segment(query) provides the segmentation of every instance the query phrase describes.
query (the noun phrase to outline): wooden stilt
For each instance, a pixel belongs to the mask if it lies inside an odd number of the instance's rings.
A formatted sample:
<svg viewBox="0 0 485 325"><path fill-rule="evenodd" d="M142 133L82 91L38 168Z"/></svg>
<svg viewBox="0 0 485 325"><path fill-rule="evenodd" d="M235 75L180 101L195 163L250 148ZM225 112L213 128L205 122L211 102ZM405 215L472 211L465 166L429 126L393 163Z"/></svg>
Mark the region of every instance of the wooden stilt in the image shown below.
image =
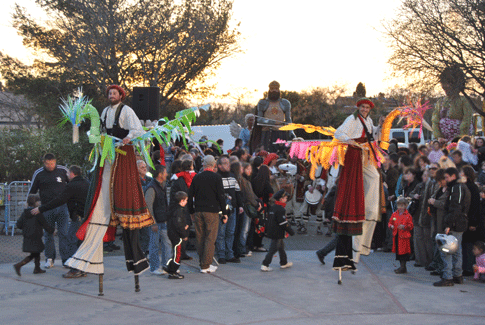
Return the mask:
<svg viewBox="0 0 485 325"><path fill-rule="evenodd" d="M140 292L139 277L140 276L136 275L134 276L135 284L135 292Z"/></svg>
<svg viewBox="0 0 485 325"><path fill-rule="evenodd" d="M338 271L338 284L341 285L342 283L342 268L339 268Z"/></svg>
<svg viewBox="0 0 485 325"><path fill-rule="evenodd" d="M100 274L99 277L99 292L98 296L104 296L103 289L103 274Z"/></svg>

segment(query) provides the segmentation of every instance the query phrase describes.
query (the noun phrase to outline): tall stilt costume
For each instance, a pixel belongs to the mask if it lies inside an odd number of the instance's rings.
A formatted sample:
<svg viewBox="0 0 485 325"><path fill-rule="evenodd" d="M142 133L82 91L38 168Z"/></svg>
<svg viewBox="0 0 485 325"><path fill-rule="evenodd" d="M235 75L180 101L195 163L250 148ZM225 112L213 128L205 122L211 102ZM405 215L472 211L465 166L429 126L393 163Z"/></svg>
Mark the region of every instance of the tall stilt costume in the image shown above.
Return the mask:
<svg viewBox="0 0 485 325"><path fill-rule="evenodd" d="M135 282L137 282L137 276L149 268L148 262L141 248L139 240L139 229L154 223L145 202L136 164L136 159L133 145L127 144L117 148L113 162L105 161L103 166L99 165L96 171L96 180L92 184L90 191L91 195L87 218L78 231L77 236L83 242L76 253L66 262L67 266L84 272L102 275L104 274L103 254L103 240L108 242L114 240L116 228L119 223L123 229L123 240L127 270L135 274ZM102 130L109 136L121 139L133 139L145 133L139 119L131 108L120 102L104 109L101 118ZM125 96L124 90L120 87L115 85L108 87L108 93L112 88L117 91L123 100Z"/></svg>
<svg viewBox="0 0 485 325"><path fill-rule="evenodd" d="M345 156L345 163L341 169L333 218L334 232L338 235L338 239L333 267L340 272L344 270L356 270L354 262L358 262L361 254L369 255L373 233L378 218L380 191L379 174L376 169L377 165L376 148L372 144L377 137L378 129L374 127L372 120L369 116L362 116L357 110L353 115L349 116L335 132L335 138L342 142L350 143ZM370 100L362 99L357 102L357 107L367 103L372 109L374 105ZM353 251L357 252L354 260ZM352 244L352 235L355 237Z"/></svg>
<svg viewBox="0 0 485 325"><path fill-rule="evenodd" d="M155 222L148 210L144 197L136 163L135 149L137 145L149 164L153 165L150 159L144 142L156 137L159 142L169 142L171 137L175 137L183 134L184 126L190 129L190 124L195 118L198 108L193 108L178 112L175 120L169 121L164 119L165 125L156 127L148 132L144 130L137 116L131 108L120 103L105 108L100 118L96 110L87 99L82 96L75 101L70 98L60 107L66 119L70 121L74 127L73 140L77 141L78 133L76 129L84 118L91 118L90 142L95 144L94 155L96 160L93 179L87 203L86 220L77 232L77 236L83 242L77 251L65 264L69 267L100 276L99 294L103 295L103 277L104 272L103 255L103 241L114 241L117 224L123 228L123 240L127 271L135 274L135 292L140 291L138 275L149 268L148 262L141 248L139 240L139 229L151 225ZM124 92L121 87L112 85L107 89L117 89L123 100ZM100 137L99 128L101 123L104 135ZM125 142L119 141L126 138Z"/></svg>
<svg viewBox="0 0 485 325"><path fill-rule="evenodd" d="M341 284L341 271L346 270L356 270L354 262L358 262L361 254L368 255L376 223L382 207L378 201L383 198L381 191L382 184L377 169L384 160L384 153L381 148L385 150L389 147L389 136L393 121L397 116L406 117L408 123L405 127L415 127L420 126L420 135L423 126L427 127L424 118L425 111L430 108L427 102L422 105L419 101L414 105L398 108L389 113L379 129L373 126L372 120L367 116L360 115L360 106L366 104L373 108L374 104L369 99L363 98L357 102L358 111L348 117L337 130L331 127L320 127L311 125L291 124L281 127L280 130L292 130L302 128L308 133L317 132L335 137L331 142L322 142L316 146L308 147L305 159L311 163L310 178L315 179L315 172L320 165L326 170L333 166L341 165L336 201L333 218L333 230L338 234L334 265L334 269L339 271L339 284ZM380 144L376 139L379 134Z"/></svg>

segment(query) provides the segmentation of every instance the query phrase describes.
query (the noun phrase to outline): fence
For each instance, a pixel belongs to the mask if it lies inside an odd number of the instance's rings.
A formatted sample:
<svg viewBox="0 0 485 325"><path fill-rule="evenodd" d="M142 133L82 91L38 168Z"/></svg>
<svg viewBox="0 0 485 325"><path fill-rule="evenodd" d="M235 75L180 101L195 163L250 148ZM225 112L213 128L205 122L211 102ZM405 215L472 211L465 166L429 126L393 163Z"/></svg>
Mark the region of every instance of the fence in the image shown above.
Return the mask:
<svg viewBox="0 0 485 325"><path fill-rule="evenodd" d="M10 226L12 236L13 236L16 223L17 220L20 216L26 206L26 201L31 182L25 181L14 181L9 184L6 188L5 210L4 221L5 229L5 233L8 234Z"/></svg>

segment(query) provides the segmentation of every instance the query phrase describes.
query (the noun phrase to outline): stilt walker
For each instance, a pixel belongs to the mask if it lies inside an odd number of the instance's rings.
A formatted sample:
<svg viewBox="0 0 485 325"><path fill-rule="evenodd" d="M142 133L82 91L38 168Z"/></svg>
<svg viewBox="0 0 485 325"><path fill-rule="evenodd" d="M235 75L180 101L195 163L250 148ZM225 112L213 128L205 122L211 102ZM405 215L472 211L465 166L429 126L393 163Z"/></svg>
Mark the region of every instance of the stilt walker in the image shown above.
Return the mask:
<svg viewBox="0 0 485 325"><path fill-rule="evenodd" d="M159 142L169 142L171 137L183 135L184 126L188 128L198 112L198 108L192 108L177 113L177 118L147 132L143 128L138 118L132 109L122 103L126 93L120 86L112 85L106 90L111 105L104 110L100 118L96 110L85 97L81 96L75 101L70 98L60 107L64 115L74 126L74 141L78 135L76 131L83 118L91 119L90 142L95 144L92 154L96 158L94 174L87 201L86 220L76 234L83 242L75 254L66 262L66 266L86 272L99 275L99 295L103 296L103 276L104 272L103 255L103 241L114 241L117 224L123 228L123 241L127 270L135 275L135 292L140 292L139 275L149 268L148 261L141 248L139 240L139 229L155 223L146 205L136 164L135 147L142 153L149 164L153 167L144 142L156 137ZM98 132L101 123L103 136Z"/></svg>
<svg viewBox="0 0 485 325"><path fill-rule="evenodd" d="M83 242L77 252L65 263L71 267L89 273L100 274L99 282L100 294L103 295L103 277L104 272L103 255L103 241L114 241L116 226L120 224L123 229L123 240L127 269L135 274L135 291L139 291L138 275L149 267L148 262L140 246L139 239L139 229L151 225L154 221L147 208L137 170L135 152L131 140L145 133L139 119L131 108L121 102L127 96L121 87L114 85L107 88L107 95L111 105L105 108L101 116L102 131L112 138L104 137L103 148L103 156L112 144L113 139L122 139L122 144L115 151L115 156L112 162L106 159L100 162L95 171L95 179L92 183L89 209L87 215L87 219L76 234Z"/></svg>
<svg viewBox="0 0 485 325"><path fill-rule="evenodd" d="M423 126L430 129L424 119L425 112L430 108L427 102L423 104L419 101L415 104L398 108L390 112L379 127L375 127L368 113L374 106L372 101L366 98L361 98L357 103L357 111L346 119L342 125L336 130L331 127L322 127L310 125L292 124L281 127L280 130L288 130L303 129L308 133L317 132L335 137L331 142L323 142L316 146L308 147L305 159L311 163L310 178L315 179L315 171L321 165L326 171L332 166L340 165L339 178L336 201L333 217L333 230L338 236L333 268L339 272L338 284L342 284L342 277L341 272L350 270L354 273L361 254L368 255L370 251L371 241L381 206L379 201L381 197L380 189L382 186L377 168L384 160L384 153L379 147L385 150L389 147L389 136L393 120L398 116L407 118L408 124L404 127L420 128L419 133L421 137ZM377 141L379 137L380 143L378 147ZM352 252L356 252L355 259Z"/></svg>

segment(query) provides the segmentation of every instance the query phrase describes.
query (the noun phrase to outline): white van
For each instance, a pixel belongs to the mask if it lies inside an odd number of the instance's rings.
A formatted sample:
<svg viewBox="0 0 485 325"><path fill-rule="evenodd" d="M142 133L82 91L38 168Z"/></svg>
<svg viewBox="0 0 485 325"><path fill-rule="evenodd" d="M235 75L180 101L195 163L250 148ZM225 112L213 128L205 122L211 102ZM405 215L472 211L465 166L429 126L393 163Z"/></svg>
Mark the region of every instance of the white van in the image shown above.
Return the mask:
<svg viewBox="0 0 485 325"><path fill-rule="evenodd" d="M423 144L424 145L428 139L425 139L425 135L424 131L420 139L419 134L419 130L418 128L405 130L401 128L390 129L390 134L389 139L393 139L394 138L398 140L398 146L401 147L408 147L409 143L415 143L419 146Z"/></svg>

